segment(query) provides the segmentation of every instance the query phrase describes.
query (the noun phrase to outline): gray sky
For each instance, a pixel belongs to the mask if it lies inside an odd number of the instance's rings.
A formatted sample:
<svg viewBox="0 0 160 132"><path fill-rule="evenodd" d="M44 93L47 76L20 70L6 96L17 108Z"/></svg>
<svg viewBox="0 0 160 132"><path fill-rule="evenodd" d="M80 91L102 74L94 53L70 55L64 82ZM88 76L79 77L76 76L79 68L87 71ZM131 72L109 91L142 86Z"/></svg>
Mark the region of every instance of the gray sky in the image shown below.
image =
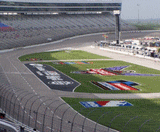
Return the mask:
<svg viewBox="0 0 160 132"><path fill-rule="evenodd" d="M121 18L124 19L138 19L138 8L137 4L139 4L139 18L141 19L145 19L152 18L152 19L156 18L160 18L160 0L122 0L122 7Z"/></svg>

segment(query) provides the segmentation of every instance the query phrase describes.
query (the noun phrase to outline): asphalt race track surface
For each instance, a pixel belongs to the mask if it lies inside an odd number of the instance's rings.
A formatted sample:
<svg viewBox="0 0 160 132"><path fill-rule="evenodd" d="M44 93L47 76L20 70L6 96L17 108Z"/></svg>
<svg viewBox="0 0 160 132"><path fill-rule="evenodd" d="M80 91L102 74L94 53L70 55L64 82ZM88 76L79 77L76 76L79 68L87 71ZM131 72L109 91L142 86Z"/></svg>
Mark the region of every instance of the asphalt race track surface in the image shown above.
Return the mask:
<svg viewBox="0 0 160 132"><path fill-rule="evenodd" d="M82 93L78 93L70 92L66 91L52 90L44 83L21 62L18 59L20 56L31 53L47 51L53 49L57 49L71 47L81 49L90 52L110 57L116 60L121 60L133 63L145 66L152 68L159 69L160 71L160 64L153 61L134 57L121 54L114 53L107 51L103 51L99 49L91 48L90 49L90 45L94 45L94 41L98 41L103 39L101 34L97 35L77 37L69 39L65 39L64 41L55 42L45 45L36 46L36 47L16 49L13 51L0 54L0 78L1 76L0 82L11 88L20 103L19 108L15 108L15 110L19 111L19 119L24 123L28 125L41 131L47 132L53 130L54 132L59 131L67 132L71 131L72 124L73 126L72 130L77 132L81 132L83 129L87 132L94 131L95 126L95 122L93 122L79 114L76 115L76 111L69 107L69 105L64 102L58 97L94 98L154 98L160 98L160 93L153 94L155 93L149 94L102 94ZM126 38L143 37L151 32L137 32L135 33L123 33L122 36L124 40ZM107 131L106 127L97 124L97 132L103 132ZM20 108L25 109L26 113L30 112L31 107L32 105L32 111L30 114L30 118L28 120L28 115L24 113L24 119L22 118L23 114L20 110ZM40 116L40 114L35 114L37 111L42 114L44 113L50 116L50 118L45 117L45 123L43 122L44 116ZM109 39L114 39L114 34L109 35ZM11 99L12 98L10 94L6 98ZM71 123L75 115L74 124ZM43 124L50 124L43 128ZM115 132L116 130L110 129L110 132ZM83 128L82 124L84 123L85 119L85 124ZM9 109L9 105L5 107ZM35 121L31 119L37 119Z"/></svg>

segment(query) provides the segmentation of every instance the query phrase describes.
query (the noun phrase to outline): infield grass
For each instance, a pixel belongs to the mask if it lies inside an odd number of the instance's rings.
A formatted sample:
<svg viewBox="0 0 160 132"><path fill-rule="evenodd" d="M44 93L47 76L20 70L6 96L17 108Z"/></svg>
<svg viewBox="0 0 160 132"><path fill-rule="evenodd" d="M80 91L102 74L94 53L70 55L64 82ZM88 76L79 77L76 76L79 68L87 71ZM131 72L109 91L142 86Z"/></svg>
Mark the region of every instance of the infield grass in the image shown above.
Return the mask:
<svg viewBox="0 0 160 132"><path fill-rule="evenodd" d="M147 76L149 77L143 76L124 76L120 75L112 76L106 76L86 74L80 74L70 73L73 71L85 70L93 68L101 68L117 66L130 66L124 70L134 70L137 72L135 73L154 74L160 74L160 71L133 64L121 61L112 61L106 60L108 61L93 61L92 60L93 64L86 64L80 65L82 64L63 65L59 64L59 65L54 64L51 62L43 62L43 64L47 64L52 66L60 71L61 71L67 75L81 83L81 84L77 89L76 87L75 92L97 93L140 93L141 93L160 92L160 87L159 89L160 83L160 76ZM104 90L92 84L91 81L114 81L117 80L124 80L131 81L141 84L137 86L134 87L139 89L142 91L118 91Z"/></svg>
<svg viewBox="0 0 160 132"><path fill-rule="evenodd" d="M19 60L22 61L27 61L33 58L44 60L64 60L79 59L108 59L110 58L94 54L79 50L62 50L64 51L59 51L45 52L30 54L19 57Z"/></svg>
<svg viewBox="0 0 160 132"><path fill-rule="evenodd" d="M103 101L104 99L91 99L73 98L69 98L63 97L63 100L67 103L74 109L79 112L83 115L94 121L97 121L99 118L99 123L106 126L109 126L114 129L125 132L137 132L139 129L139 132L156 132L160 127L160 114L159 110L160 106L160 99L123 99L126 101L132 104L133 104L133 106L127 107L115 107L87 108L84 107L78 102L83 101ZM103 117L102 115L105 111L106 113ZM94 111L89 114L87 114L91 111ZM105 99L107 102L109 99ZM114 100L112 99L110 99L110 100Z"/></svg>
<svg viewBox="0 0 160 132"><path fill-rule="evenodd" d="M160 71L149 68L142 66L136 65L134 64L121 61L108 60L104 60L102 61L93 61L89 64L80 64L62 65L60 64L58 65L51 62L41 62L41 63L50 65L74 79L81 83L79 87L75 89L75 92L97 93L147 93L160 92L160 87L159 89L160 83L160 76L124 76L120 75L112 76L106 76L86 74L78 74L72 73L70 72L77 71L91 69L96 69L112 67L117 66L130 66L123 70L133 70L137 72L135 73L150 74L160 74ZM83 51L77 50L65 50L63 51L59 51L45 52L32 54L23 56L19 58L22 61L26 61L27 59L36 58L40 58L43 60L65 60L86 59L107 59L107 57L97 55ZM118 91L104 90L92 84L91 81L115 81L117 80L121 80L132 81L138 83L139 83L139 85L134 87L139 89L142 91Z"/></svg>

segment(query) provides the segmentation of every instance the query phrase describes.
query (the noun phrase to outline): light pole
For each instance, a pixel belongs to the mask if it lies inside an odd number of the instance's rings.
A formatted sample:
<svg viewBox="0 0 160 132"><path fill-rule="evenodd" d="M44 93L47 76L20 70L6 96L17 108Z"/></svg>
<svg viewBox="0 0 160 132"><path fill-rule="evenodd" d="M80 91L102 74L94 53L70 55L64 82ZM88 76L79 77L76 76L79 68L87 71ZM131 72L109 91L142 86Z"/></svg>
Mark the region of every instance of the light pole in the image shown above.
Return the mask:
<svg viewBox="0 0 160 132"><path fill-rule="evenodd" d="M137 4L138 10L138 25L139 23L139 8L140 4Z"/></svg>
<svg viewBox="0 0 160 132"><path fill-rule="evenodd" d="M120 15L121 11L119 10L114 10L113 13L115 16L115 22L116 20L115 25L115 36L116 44L120 44Z"/></svg>

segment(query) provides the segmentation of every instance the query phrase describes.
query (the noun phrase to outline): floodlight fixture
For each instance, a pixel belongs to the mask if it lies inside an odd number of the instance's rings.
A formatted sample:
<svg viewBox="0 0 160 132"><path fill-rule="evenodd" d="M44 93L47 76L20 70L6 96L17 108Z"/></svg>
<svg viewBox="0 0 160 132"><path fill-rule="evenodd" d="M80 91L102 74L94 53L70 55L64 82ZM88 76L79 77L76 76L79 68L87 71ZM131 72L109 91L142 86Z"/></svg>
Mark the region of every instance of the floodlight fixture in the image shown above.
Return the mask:
<svg viewBox="0 0 160 132"><path fill-rule="evenodd" d="M120 10L114 10L113 13L115 15L120 15L121 11L120 13Z"/></svg>

